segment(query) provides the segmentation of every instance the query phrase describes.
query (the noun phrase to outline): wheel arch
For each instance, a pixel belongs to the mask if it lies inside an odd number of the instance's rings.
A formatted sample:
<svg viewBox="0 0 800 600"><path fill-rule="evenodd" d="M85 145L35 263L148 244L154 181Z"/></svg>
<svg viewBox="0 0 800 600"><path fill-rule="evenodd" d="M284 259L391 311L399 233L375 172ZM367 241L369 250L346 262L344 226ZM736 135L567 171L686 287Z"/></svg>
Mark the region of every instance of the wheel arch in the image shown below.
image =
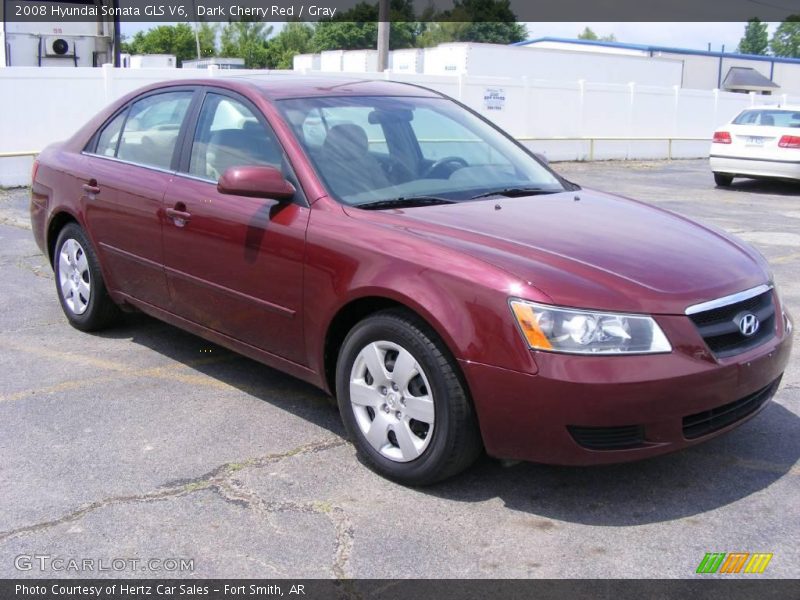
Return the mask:
<svg viewBox="0 0 800 600"><path fill-rule="evenodd" d="M53 264L56 242L61 231L68 223L77 223L80 227L80 222L75 215L65 210L60 210L53 214L48 223L46 233L46 245L49 261L52 267Z"/></svg>
<svg viewBox="0 0 800 600"><path fill-rule="evenodd" d="M431 329L443 343L444 348L453 360L457 373L466 389L468 389L466 379L460 371L454 350L453 342L443 326L427 311L416 303L406 298L400 298L386 294L373 292L350 299L338 309L330 321L326 330L322 352L323 380L328 392L335 396L336 384L336 368L339 351L347 335L357 323L371 315L388 309L399 309L411 314Z"/></svg>

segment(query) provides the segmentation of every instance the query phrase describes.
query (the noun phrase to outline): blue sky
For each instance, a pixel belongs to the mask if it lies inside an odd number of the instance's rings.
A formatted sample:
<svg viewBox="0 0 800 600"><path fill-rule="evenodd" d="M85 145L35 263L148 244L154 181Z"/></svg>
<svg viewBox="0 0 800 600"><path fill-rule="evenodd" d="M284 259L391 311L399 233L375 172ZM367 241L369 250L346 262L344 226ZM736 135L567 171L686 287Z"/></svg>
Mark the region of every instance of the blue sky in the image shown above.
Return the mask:
<svg viewBox="0 0 800 600"><path fill-rule="evenodd" d="M578 22L556 23L526 23L530 37L540 37L549 36L574 38L588 25L599 35L614 34L619 42L660 45L705 50L710 42L713 50L719 50L723 44L728 52L735 50L744 31L744 23L666 23L604 22L584 23ZM146 29L163 23L122 23L122 33L127 36L132 36L136 31ZM778 24L770 22L769 31L771 36ZM274 23L275 33L282 27L283 23Z"/></svg>

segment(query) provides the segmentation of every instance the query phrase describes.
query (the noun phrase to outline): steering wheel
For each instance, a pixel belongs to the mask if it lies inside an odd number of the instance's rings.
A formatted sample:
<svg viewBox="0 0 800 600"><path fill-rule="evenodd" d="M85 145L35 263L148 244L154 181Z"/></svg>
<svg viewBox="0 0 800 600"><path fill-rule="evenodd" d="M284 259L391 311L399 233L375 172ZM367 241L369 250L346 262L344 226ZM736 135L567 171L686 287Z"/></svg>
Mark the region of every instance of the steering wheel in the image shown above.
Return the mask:
<svg viewBox="0 0 800 600"><path fill-rule="evenodd" d="M381 167L388 178L393 184L397 184L412 180L414 177L413 173L402 163L394 158L390 158L389 160L381 163Z"/></svg>
<svg viewBox="0 0 800 600"><path fill-rule="evenodd" d="M427 178L431 177L439 170L446 165L459 165L455 168L450 170L447 174L448 178L454 171L468 166L468 162L463 158L456 156L448 156L437 160L427 169L422 178Z"/></svg>

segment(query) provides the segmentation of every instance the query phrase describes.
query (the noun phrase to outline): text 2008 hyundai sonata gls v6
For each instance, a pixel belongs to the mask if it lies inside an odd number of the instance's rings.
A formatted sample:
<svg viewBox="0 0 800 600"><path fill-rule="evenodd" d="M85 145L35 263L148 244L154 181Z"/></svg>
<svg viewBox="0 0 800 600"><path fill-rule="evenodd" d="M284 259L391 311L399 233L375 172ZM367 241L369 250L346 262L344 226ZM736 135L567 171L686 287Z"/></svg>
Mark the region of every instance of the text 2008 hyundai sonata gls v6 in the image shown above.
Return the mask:
<svg viewBox="0 0 800 600"><path fill-rule="evenodd" d="M237 79L158 84L123 97L65 142L46 148L34 166L31 210L35 240L52 261L59 300L70 323L85 331L109 325L122 307L137 309L335 393L344 422L359 452L382 474L408 484L432 483L465 469L484 448L492 456L560 464L608 463L649 457L689 446L728 430L757 413L776 391L790 353L792 324L761 255L741 241L671 213L632 200L582 189L558 176L507 135L461 105L430 90L388 82L288 78L272 81Z"/></svg>

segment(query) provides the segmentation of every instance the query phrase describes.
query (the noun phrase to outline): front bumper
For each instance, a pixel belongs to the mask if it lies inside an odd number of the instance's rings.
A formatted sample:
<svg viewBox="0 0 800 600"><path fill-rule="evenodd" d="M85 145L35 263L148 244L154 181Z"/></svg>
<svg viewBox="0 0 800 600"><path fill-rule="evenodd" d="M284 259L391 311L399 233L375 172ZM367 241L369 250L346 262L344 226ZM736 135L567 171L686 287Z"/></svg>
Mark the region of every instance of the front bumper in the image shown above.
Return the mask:
<svg viewBox="0 0 800 600"><path fill-rule="evenodd" d="M538 373L533 374L467 361L460 361L474 400L486 449L491 456L562 465L588 465L631 461L670 452L699 443L728 431L760 412L774 392L788 362L791 349L791 336L782 330L780 334L750 351L725 359L716 359L698 352L697 348L677 348L670 354L634 356L595 357L535 352ZM591 439L622 440L610 449L596 449Z"/></svg>
<svg viewBox="0 0 800 600"><path fill-rule="evenodd" d="M800 180L800 161L778 160L764 160L748 159L718 155L710 155L710 165L712 172L749 177L761 177L795 179Z"/></svg>

